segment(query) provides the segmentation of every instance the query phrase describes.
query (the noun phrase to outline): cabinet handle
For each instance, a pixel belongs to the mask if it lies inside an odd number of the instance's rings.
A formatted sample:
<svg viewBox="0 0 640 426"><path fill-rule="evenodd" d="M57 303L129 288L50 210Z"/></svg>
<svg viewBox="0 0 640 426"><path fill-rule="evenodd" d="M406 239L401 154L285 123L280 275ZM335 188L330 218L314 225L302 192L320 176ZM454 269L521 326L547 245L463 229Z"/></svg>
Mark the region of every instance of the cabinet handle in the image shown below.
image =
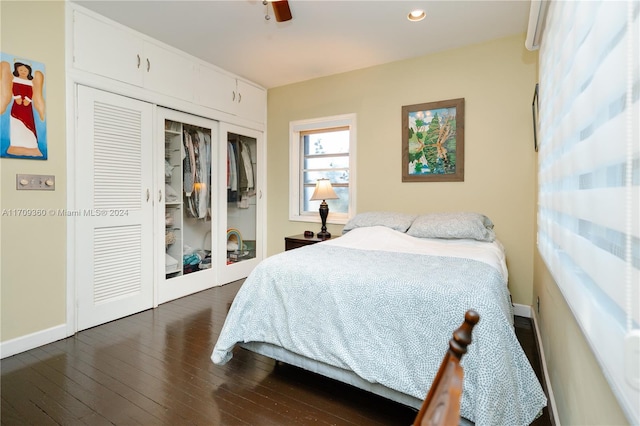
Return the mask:
<svg viewBox="0 0 640 426"><path fill-rule="evenodd" d="M150 61L147 57L146 62L147 60L147 72L151 71L150 70Z"/></svg>
<svg viewBox="0 0 640 426"><path fill-rule="evenodd" d="M162 200L162 192L161 190L157 191L159 192L159 202L163 201Z"/></svg>
<svg viewBox="0 0 640 426"><path fill-rule="evenodd" d="M242 102L241 101L241 94L242 93L238 92L238 103Z"/></svg>
<svg viewBox="0 0 640 426"><path fill-rule="evenodd" d="M148 202L150 198L150 192L148 188L147 187L146 194L146 201Z"/></svg>
<svg viewBox="0 0 640 426"><path fill-rule="evenodd" d="M232 101L235 101L236 96L236 92L234 90L232 93Z"/></svg>
<svg viewBox="0 0 640 426"><path fill-rule="evenodd" d="M141 63L141 58L139 54L135 55L137 56L137 67L139 70Z"/></svg>

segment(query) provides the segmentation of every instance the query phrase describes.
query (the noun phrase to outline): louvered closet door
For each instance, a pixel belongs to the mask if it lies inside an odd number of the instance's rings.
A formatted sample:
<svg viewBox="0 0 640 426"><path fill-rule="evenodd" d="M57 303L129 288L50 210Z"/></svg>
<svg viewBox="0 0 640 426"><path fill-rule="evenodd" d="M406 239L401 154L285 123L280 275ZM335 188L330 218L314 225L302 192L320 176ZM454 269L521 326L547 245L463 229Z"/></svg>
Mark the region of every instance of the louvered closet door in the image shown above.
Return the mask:
<svg viewBox="0 0 640 426"><path fill-rule="evenodd" d="M76 205L75 232L75 261L78 331L153 307L153 202L150 191L153 179L152 164L152 105L143 102L86 87L78 86L77 134L75 160L76 172L75 189Z"/></svg>

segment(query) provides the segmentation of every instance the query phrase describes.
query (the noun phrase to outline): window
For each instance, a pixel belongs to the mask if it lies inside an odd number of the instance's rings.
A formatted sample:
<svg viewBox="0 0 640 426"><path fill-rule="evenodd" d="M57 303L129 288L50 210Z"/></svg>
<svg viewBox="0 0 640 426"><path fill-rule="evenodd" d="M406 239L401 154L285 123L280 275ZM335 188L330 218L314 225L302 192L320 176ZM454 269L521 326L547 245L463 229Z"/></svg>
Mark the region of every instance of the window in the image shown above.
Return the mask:
<svg viewBox="0 0 640 426"><path fill-rule="evenodd" d="M630 422L636 425L640 420L640 382L638 350L640 339L640 211L640 149L639 136L640 80L638 53L640 2L589 1L585 2L550 2L540 53L540 121L538 235L538 247L543 258L573 313Z"/></svg>
<svg viewBox="0 0 640 426"><path fill-rule="evenodd" d="M318 178L328 178L339 199L326 200L329 207L328 223L345 224L354 210L355 202L355 164L356 118L355 114L344 115L308 120L290 122L290 220L313 222L320 222L318 213L320 201L310 201Z"/></svg>

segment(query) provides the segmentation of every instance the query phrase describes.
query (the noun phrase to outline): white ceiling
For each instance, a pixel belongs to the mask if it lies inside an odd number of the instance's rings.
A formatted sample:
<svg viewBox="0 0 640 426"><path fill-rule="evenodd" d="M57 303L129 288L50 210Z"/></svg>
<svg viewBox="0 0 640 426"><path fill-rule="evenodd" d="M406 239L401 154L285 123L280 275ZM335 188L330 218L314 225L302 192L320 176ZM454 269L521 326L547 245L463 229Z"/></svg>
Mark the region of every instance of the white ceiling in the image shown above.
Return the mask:
<svg viewBox="0 0 640 426"><path fill-rule="evenodd" d="M277 23L270 5L266 7L261 0L210 0L206 1L160 0L127 1L117 0L72 0L109 18L215 65L269 88L409 58L507 36L526 32L530 5L530 0L429 0L425 1L377 0L289 0L293 20ZM406 15L414 6L426 9L427 17L418 23L407 21ZM271 19L265 20L267 9Z"/></svg>

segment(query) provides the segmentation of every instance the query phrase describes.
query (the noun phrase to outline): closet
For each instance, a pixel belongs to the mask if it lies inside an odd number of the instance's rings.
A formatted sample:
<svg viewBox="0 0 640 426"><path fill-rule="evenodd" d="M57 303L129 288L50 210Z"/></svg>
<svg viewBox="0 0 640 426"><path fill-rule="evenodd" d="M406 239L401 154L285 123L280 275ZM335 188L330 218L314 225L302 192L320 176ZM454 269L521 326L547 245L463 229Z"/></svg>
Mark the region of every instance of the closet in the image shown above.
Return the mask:
<svg viewBox="0 0 640 426"><path fill-rule="evenodd" d="M68 179L70 183L68 210L83 216L68 220L69 245L68 304L77 331L119 318L198 291L246 277L264 256L263 228L265 155L266 90L254 84L105 18L71 2L67 4L69 54L67 60L70 129Z"/></svg>

